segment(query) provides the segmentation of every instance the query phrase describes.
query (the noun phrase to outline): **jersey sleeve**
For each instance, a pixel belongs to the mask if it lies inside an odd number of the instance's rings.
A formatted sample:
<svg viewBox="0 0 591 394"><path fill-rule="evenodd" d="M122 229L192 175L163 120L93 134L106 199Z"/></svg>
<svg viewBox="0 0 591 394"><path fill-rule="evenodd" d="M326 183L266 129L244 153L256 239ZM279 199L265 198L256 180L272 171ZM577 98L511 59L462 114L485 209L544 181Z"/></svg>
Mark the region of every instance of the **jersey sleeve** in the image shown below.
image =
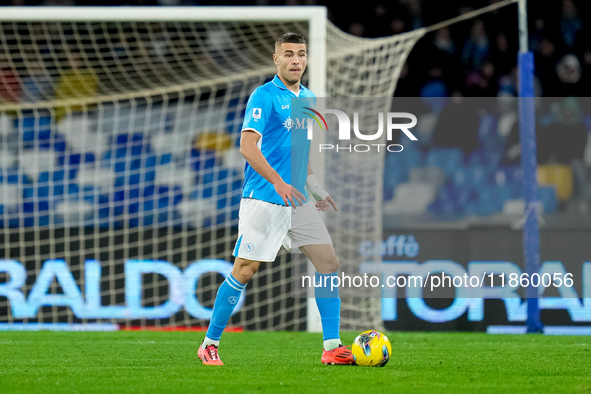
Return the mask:
<svg viewBox="0 0 591 394"><path fill-rule="evenodd" d="M248 100L243 123L242 130L253 130L263 136L267 122L271 115L272 105L272 98L267 95L262 89L256 89L251 95Z"/></svg>

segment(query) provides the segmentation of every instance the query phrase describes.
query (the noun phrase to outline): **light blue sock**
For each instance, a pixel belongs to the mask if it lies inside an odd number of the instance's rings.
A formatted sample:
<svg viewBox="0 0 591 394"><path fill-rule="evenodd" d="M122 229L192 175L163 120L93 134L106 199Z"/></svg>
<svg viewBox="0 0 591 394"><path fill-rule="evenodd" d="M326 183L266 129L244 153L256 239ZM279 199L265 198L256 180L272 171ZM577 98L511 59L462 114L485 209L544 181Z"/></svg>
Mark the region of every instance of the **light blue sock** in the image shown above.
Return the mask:
<svg viewBox="0 0 591 394"><path fill-rule="evenodd" d="M218 342L239 299L246 285L240 283L230 274L222 284L218 290L213 310L213 314L205 337Z"/></svg>
<svg viewBox="0 0 591 394"><path fill-rule="evenodd" d="M340 339L339 330L340 332L340 313L341 301L339 297L339 292L338 287L331 288L331 278L337 276L337 272L326 274L315 273L315 295L316 301L320 314L323 333L323 340Z"/></svg>

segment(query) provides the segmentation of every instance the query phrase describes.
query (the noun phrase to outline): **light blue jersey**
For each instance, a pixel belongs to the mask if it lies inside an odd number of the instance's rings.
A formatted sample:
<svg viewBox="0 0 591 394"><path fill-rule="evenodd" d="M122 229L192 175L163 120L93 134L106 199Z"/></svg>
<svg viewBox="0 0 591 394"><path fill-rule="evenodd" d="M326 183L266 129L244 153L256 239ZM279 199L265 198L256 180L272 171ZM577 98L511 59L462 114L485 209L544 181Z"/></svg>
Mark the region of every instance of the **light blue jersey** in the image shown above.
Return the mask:
<svg viewBox="0 0 591 394"><path fill-rule="evenodd" d="M307 175L310 142L307 138L307 131L305 127L305 120L303 116L293 115L302 111L292 109L292 98L309 98L305 101L297 100L299 107L305 107L304 103L315 104L315 95L301 84L299 96L288 89L276 75L273 80L255 89L248 101L242 130L253 130L261 136L258 145L267 161L286 183L290 184L303 194L308 199L307 190L305 186ZM243 190L243 197L256 199L276 204L285 205L284 201L276 192L273 185L260 175L247 163L245 167L245 178Z"/></svg>

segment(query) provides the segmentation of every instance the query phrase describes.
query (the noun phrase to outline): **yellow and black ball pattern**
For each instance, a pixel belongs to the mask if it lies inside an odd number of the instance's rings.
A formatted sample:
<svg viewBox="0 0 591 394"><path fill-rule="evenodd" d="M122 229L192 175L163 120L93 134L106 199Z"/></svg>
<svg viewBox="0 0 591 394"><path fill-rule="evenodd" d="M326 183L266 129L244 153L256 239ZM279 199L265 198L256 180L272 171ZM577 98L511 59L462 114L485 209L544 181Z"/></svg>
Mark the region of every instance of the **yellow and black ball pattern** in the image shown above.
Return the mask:
<svg viewBox="0 0 591 394"><path fill-rule="evenodd" d="M381 367L385 366L389 360L392 352L391 344L388 338L381 332L373 330L368 330L363 332L356 337L352 346L352 351L356 365L362 366Z"/></svg>

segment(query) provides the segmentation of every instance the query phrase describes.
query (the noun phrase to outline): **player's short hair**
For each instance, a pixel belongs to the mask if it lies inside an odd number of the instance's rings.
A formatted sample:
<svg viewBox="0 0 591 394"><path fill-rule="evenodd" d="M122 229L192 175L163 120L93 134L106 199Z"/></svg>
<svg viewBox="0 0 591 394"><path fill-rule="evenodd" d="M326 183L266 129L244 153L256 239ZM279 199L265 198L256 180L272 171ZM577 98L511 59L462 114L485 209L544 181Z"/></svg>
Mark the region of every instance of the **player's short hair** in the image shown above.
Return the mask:
<svg viewBox="0 0 591 394"><path fill-rule="evenodd" d="M283 34L276 39L275 44L275 52L279 48L281 44L285 43L304 44L308 45L307 44L305 39L301 34L290 32Z"/></svg>

